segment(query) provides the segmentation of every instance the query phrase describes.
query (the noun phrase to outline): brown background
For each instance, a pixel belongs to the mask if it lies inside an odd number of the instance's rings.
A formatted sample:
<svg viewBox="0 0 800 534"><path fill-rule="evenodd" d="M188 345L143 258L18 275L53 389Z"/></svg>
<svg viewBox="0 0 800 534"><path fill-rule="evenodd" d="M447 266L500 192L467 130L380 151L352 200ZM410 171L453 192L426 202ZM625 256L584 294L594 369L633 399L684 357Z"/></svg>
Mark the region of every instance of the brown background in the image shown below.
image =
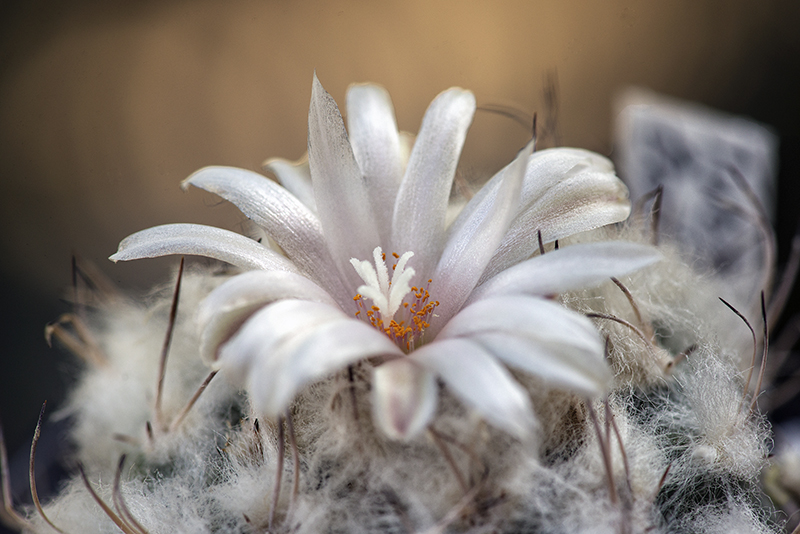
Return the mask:
<svg viewBox="0 0 800 534"><path fill-rule="evenodd" d="M125 287L142 288L162 277L175 260L144 261L115 266L106 260L122 237L142 228L168 222L199 222L237 229L242 219L235 210L198 191L182 193L177 184L195 169L212 163L256 169L268 156L299 157L305 150L307 113L313 70L340 104L349 82L374 81L387 86L394 100L400 128L415 132L427 104L440 91L455 84L474 90L479 104L513 104L529 112L547 112L542 89L548 73L557 73L559 143L611 154L612 100L619 90L633 83L770 123L782 137L782 178L778 224L785 244L797 217L798 86L800 10L796 1L596 1L562 0L474 2L462 1L346 2L224 1L152 1L0 2L0 258L2 329L0 411L12 449L29 440L40 401L58 398L72 366L60 351L46 349L42 334L44 324L68 307L59 301L70 283L70 257L75 251ZM478 113L461 163L466 176L478 179L502 166L526 140L525 130L507 118Z"/></svg>

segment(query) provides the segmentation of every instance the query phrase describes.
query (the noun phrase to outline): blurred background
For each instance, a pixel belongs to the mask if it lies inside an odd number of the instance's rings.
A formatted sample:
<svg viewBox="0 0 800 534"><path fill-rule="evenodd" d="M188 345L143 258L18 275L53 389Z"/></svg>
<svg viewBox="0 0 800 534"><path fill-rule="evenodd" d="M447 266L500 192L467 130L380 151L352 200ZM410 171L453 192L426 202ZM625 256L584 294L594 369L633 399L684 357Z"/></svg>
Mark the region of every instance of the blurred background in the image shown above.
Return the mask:
<svg viewBox="0 0 800 534"><path fill-rule="evenodd" d="M393 96L399 128L415 132L428 104L438 92L456 84L475 91L479 105L509 105L550 120L545 143L588 148L613 157L614 98L625 86L636 85L753 118L771 126L781 139L777 224L783 261L799 217L800 89L800 3L793 0L677 0L672 2L551 0L490 2L409 0L402 2L342 1L331 2L226 0L98 1L0 1L0 203L0 359L0 410L10 451L28 446L42 400L57 406L76 366L63 351L46 347L43 326L66 311L73 253L91 262L122 287L135 292L161 281L177 262L175 258L114 265L106 259L124 236L146 227L169 222L197 222L241 230L242 217L234 208L196 190L183 193L178 184L193 171L210 163L258 170L266 157L299 158L305 150L308 106L314 69L327 90L342 104L348 83L370 81L384 85ZM529 136L527 129L501 115L478 112L461 161L467 178L485 178L508 162Z"/></svg>

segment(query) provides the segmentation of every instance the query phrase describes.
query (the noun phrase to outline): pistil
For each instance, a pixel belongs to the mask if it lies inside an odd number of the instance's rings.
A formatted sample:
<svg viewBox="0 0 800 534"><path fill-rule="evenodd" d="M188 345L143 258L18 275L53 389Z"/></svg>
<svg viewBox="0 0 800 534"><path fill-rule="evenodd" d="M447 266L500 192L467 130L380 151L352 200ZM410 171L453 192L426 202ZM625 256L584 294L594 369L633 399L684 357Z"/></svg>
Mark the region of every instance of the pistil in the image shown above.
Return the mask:
<svg viewBox="0 0 800 534"><path fill-rule="evenodd" d="M391 253L396 262L392 266L392 276L390 281L385 255L380 247L376 247L373 252L374 266L368 261L361 261L355 258L351 259L351 263L366 285L360 285L354 298L357 308L355 315L383 332L403 350L409 352L420 342L425 330L429 326L435 307L440 303L431 299L428 289L432 280L429 279L425 288L408 285L415 274L414 268L407 267L408 261L414 254L410 251L403 254ZM366 303L365 298L372 301L371 307Z"/></svg>

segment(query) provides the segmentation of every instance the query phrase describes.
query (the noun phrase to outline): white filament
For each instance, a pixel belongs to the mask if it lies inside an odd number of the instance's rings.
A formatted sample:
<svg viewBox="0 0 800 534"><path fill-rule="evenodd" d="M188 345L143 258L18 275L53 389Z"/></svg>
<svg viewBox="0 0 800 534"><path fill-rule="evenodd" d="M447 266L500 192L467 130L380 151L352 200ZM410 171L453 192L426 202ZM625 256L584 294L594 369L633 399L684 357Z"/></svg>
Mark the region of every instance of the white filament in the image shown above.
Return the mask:
<svg viewBox="0 0 800 534"><path fill-rule="evenodd" d="M372 300L373 304L380 309L382 318L388 323L402 304L403 299L411 290L410 282L415 274L414 269L410 267L406 268L407 261L415 254L409 250L400 256L389 281L388 269L384 259L382 249L378 245L373 252L374 267L369 261L351 258L350 262L365 284L358 287L357 291L364 297Z"/></svg>

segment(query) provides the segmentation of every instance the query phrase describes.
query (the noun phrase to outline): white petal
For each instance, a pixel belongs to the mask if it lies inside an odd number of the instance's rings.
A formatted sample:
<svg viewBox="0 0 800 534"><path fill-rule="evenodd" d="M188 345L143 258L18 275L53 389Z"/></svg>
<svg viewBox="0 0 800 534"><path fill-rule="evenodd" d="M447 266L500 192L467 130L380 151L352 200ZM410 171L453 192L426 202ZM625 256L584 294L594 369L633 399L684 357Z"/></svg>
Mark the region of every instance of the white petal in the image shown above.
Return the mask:
<svg viewBox="0 0 800 534"><path fill-rule="evenodd" d="M307 334L325 324L345 318L344 314L336 307L314 302L298 300L281 300L261 309L250 317L228 343L221 347L220 354L215 366L238 388L247 385L252 368L262 360L272 357L277 347L288 340L300 335Z"/></svg>
<svg viewBox="0 0 800 534"><path fill-rule="evenodd" d="M630 212L627 187L613 174L608 160L590 152L574 149L550 149L533 155L529 160L518 213L482 277L482 282L504 269L529 257L538 250L537 232L541 231L544 242L548 242L626 219Z"/></svg>
<svg viewBox="0 0 800 534"><path fill-rule="evenodd" d="M404 175L414 144L416 140L416 135L405 131L399 131L399 142L400 154L402 165L402 170Z"/></svg>
<svg viewBox="0 0 800 534"><path fill-rule="evenodd" d="M372 409L374 422L386 435L393 439L407 440L412 438L425 428L434 415L438 399L438 392L434 375L407 358L400 358L382 364L375 369L373 375Z"/></svg>
<svg viewBox="0 0 800 534"><path fill-rule="evenodd" d="M210 226L191 224L170 224L153 227L133 234L121 241L117 252L109 258L115 262L177 254L205 256L226 262L246 270L258 269L298 272L297 268L286 258L253 240L239 234Z"/></svg>
<svg viewBox="0 0 800 534"><path fill-rule="evenodd" d="M447 339L426 345L412 353L410 358L438 374L455 395L490 423L521 439L527 437L535 425L535 421L529 396L504 367L497 362L486 350L471 341L463 339Z"/></svg>
<svg viewBox="0 0 800 534"><path fill-rule="evenodd" d="M311 179L307 153L302 158L294 162L280 158L271 158L265 161L262 165L262 169L274 173L281 185L296 197L315 214L317 210Z"/></svg>
<svg viewBox="0 0 800 534"><path fill-rule="evenodd" d="M361 281L348 261L352 258L365 259L371 257L373 249L380 244L363 176L353 154L338 107L333 99L324 89L315 75L313 85L309 119L308 151L310 168L318 213L330 251L342 276L353 289L359 286Z"/></svg>
<svg viewBox="0 0 800 534"><path fill-rule="evenodd" d="M487 297L520 293L543 296L558 294L565 291L596 286L614 277L626 275L660 260L663 256L653 247L642 244L619 241L612 241L572 245L529 259L501 272L478 287L470 296L467 302L471 303Z"/></svg>
<svg viewBox="0 0 800 534"><path fill-rule="evenodd" d="M587 351L582 348L555 343L547 343L529 336L503 332L485 332L470 338L485 348L496 357L508 365L527 372L548 381L551 385L570 390L583 396L595 396L608 391L613 376L609 367L603 359L602 347L597 347L596 351Z"/></svg>
<svg viewBox="0 0 800 534"><path fill-rule="evenodd" d="M450 338L467 338L487 348L494 355L511 365L581 393L594 394L604 390L611 380L611 373L604 356L604 345L595 327L589 319L554 302L532 297L513 296L484 299L466 307L447 324L437 339Z"/></svg>
<svg viewBox="0 0 800 534"><path fill-rule="evenodd" d="M436 309L436 318L432 320L429 335L435 335L436 331L460 309L477 282L507 230L516 209L527 162L533 148L531 141L518 155L514 161L499 172L489 183L490 193L474 198L465 208L466 214L456 220L432 279L430 293L441 303Z"/></svg>
<svg viewBox="0 0 800 534"><path fill-rule="evenodd" d="M457 88L452 88L440 94L430 105L425 115L395 202L392 227L392 250L401 253L412 250L416 255L413 265L419 280L426 280L432 273L444 244L445 218L451 186L464 141L475 110L475 98L471 92Z"/></svg>
<svg viewBox="0 0 800 534"><path fill-rule="evenodd" d="M306 385L363 359L375 357L399 357L404 355L389 338L359 319L341 318L299 333L269 351L262 351L248 379L250 398L257 412L273 418L283 413L298 392Z"/></svg>
<svg viewBox="0 0 800 534"><path fill-rule="evenodd" d="M184 187L191 185L216 194L234 204L249 218L262 227L296 265L317 281L339 300L340 305L345 305L351 296L342 283L337 271L331 268L333 264L323 233L319 219L294 196L282 187L261 175L247 170L230 167L206 167L196 172L184 181Z"/></svg>
<svg viewBox="0 0 800 534"><path fill-rule="evenodd" d="M379 86L367 84L351 85L347 93L347 116L348 130L353 152L364 177L375 221L383 244L388 247L391 231L392 216L395 200L405 166L392 103L387 91Z"/></svg>
<svg viewBox="0 0 800 534"><path fill-rule="evenodd" d="M501 296L478 301L462 309L442 330L437 338L472 337L485 333L505 332L530 338L546 343L560 344L598 355L598 361L602 361L603 344L595 327L589 319L554 302L539 298L522 296Z"/></svg>
<svg viewBox="0 0 800 534"><path fill-rule="evenodd" d="M299 299L325 303L332 306L338 305L326 291L304 276L285 271L250 271L234 277L222 284L210 293L201 303L197 312L197 322L198 330L201 334L200 354L208 364L216 359L218 347L229 338L247 318L260 308L275 301L285 299Z"/></svg>

